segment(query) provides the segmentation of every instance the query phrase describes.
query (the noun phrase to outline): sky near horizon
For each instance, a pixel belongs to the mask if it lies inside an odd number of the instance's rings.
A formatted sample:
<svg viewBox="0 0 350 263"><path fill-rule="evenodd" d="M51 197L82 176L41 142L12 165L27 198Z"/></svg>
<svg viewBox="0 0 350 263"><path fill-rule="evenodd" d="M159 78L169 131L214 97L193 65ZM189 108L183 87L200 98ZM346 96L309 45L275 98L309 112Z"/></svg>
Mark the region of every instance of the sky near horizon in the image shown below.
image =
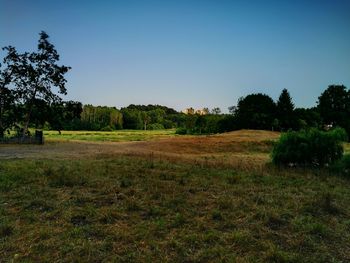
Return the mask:
<svg viewBox="0 0 350 263"><path fill-rule="evenodd" d="M36 50L40 30L46 31L61 56L60 63L71 66L72 70L67 75L68 94L65 99L81 101L86 104L115 106L119 108L132 104L160 104L181 110L185 108L219 107L226 113L229 106L236 105L238 98L253 93L266 93L276 100L283 88L288 89L297 107L315 107L318 96L331 84L342 84L350 88L350 1L332 0L277 1L181 0L166 1L142 0L115 1L51 0L0 0L0 47L12 45L22 52ZM5 54L1 50L0 59Z"/></svg>

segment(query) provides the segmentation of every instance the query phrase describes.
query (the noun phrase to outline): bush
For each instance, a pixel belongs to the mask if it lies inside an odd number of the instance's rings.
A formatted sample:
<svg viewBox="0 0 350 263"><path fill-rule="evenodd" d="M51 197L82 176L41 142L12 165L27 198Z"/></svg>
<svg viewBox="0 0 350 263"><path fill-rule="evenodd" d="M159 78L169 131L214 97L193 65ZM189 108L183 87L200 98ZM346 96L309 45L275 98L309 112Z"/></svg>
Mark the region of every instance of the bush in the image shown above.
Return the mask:
<svg viewBox="0 0 350 263"><path fill-rule="evenodd" d="M100 129L102 131L113 131L113 128L112 127L108 125L109 126L106 126Z"/></svg>
<svg viewBox="0 0 350 263"><path fill-rule="evenodd" d="M147 130L163 130L164 128L165 127L161 124L157 123L152 123L154 124L150 124L147 126Z"/></svg>
<svg viewBox="0 0 350 263"><path fill-rule="evenodd" d="M175 134L182 135L188 134L187 133L187 129L182 127L178 128L177 127Z"/></svg>
<svg viewBox="0 0 350 263"><path fill-rule="evenodd" d="M342 158L343 152L343 148L341 142L346 139L346 134L344 130L340 129L336 129L326 132L315 129L312 129L308 131L288 132L282 135L279 141L275 146L272 153L272 160L275 165L296 166L322 166L329 165Z"/></svg>
<svg viewBox="0 0 350 263"><path fill-rule="evenodd" d="M329 133L335 138L340 141L346 142L347 141L348 141L347 131L346 133L345 129L341 128L336 128L328 132Z"/></svg>
<svg viewBox="0 0 350 263"><path fill-rule="evenodd" d="M169 129L173 128L174 124L172 121L168 120L163 120L163 125L165 129Z"/></svg>
<svg viewBox="0 0 350 263"><path fill-rule="evenodd" d="M331 170L335 172L343 175L350 176L350 154L345 154L342 159L339 160L332 165Z"/></svg>

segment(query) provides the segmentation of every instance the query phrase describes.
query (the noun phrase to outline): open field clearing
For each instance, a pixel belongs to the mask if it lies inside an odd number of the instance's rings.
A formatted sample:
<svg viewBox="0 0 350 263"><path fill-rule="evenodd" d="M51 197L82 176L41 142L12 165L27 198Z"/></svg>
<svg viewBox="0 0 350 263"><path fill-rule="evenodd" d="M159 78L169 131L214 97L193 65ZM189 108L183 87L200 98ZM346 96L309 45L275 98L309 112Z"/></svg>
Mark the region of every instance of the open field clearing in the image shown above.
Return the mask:
<svg viewBox="0 0 350 263"><path fill-rule="evenodd" d="M111 142L132 141L146 141L170 137L175 136L175 129L169 130L157 130L153 131L131 130L125 130L105 132L101 131L62 131L60 135L57 131L44 131L44 137L50 141L69 141L73 140L92 141L107 141Z"/></svg>
<svg viewBox="0 0 350 263"><path fill-rule="evenodd" d="M0 262L218 262L350 262L350 179L329 174L326 170L296 169L277 169L268 164L273 142L279 137L279 133L243 130L219 135L207 136L176 136L169 134L145 141L102 142L81 140L68 141L48 138L46 145L0 145Z"/></svg>
<svg viewBox="0 0 350 263"><path fill-rule="evenodd" d="M117 140L125 140L122 142L109 141L105 142L91 141L86 141L82 132L77 132L76 140L68 141L60 138L56 133L54 138L46 137L46 145L1 145L0 158L4 159L8 158L61 159L75 159L122 154L150 157L158 159L165 159L173 161L185 161L202 163L223 166L236 166L253 165L257 167L266 163L269 159L269 154L273 141L279 137L278 133L263 131L246 131L242 131L226 133L226 134L206 136L175 136L171 131L165 132L154 131L148 132L122 132L122 138ZM150 141L133 141L135 134L139 134L148 138L154 138ZM117 137L119 132L108 137L111 139ZM91 133L88 134L92 137L94 133L98 134L98 132ZM104 131L101 136L106 136Z"/></svg>

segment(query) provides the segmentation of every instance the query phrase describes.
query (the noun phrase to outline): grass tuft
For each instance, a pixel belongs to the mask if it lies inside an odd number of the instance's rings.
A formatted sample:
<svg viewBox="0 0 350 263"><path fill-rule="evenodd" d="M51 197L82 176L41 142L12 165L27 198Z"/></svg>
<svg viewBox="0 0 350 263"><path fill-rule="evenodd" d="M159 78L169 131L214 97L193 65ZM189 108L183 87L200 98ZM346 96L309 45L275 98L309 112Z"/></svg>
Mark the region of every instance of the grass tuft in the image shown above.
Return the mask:
<svg viewBox="0 0 350 263"><path fill-rule="evenodd" d="M14 232L14 228L12 224L10 222L4 221L0 221L0 238L3 238L11 236Z"/></svg>

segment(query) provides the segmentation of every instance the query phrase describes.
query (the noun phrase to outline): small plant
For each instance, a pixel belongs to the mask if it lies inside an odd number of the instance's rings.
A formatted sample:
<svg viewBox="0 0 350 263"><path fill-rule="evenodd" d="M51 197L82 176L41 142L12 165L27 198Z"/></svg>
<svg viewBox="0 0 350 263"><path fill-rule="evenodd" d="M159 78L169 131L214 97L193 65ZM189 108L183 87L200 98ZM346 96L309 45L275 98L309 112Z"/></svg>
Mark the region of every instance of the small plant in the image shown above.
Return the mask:
<svg viewBox="0 0 350 263"><path fill-rule="evenodd" d="M313 216L318 217L325 215L336 215L343 214L343 209L337 204L335 196L329 192L325 192L320 195L316 196L312 202L308 203L305 207L304 211Z"/></svg>
<svg viewBox="0 0 350 263"><path fill-rule="evenodd" d="M113 128L112 127L108 125L109 126L106 126L102 128L101 127L101 131L113 131Z"/></svg>
<svg viewBox="0 0 350 263"><path fill-rule="evenodd" d="M67 187L82 186L87 184L88 180L87 175L82 173L81 171L72 171L62 164L61 166L56 169L49 170L45 172L49 180L49 185L53 187Z"/></svg>
<svg viewBox="0 0 350 263"><path fill-rule="evenodd" d="M130 199L126 200L126 210L129 212L133 212L141 210L141 208L139 204L134 200L133 199Z"/></svg>
<svg viewBox="0 0 350 263"><path fill-rule="evenodd" d="M155 167L155 161L154 154L152 151L149 156L149 158L147 162L147 168L152 169L156 168Z"/></svg>
<svg viewBox="0 0 350 263"><path fill-rule="evenodd" d="M232 185L237 184L240 180L241 179L240 176L239 176L235 174L234 175L230 175L226 177L226 180L228 184Z"/></svg>
<svg viewBox="0 0 350 263"><path fill-rule="evenodd" d="M265 254L264 260L267 262L275 263L273 262L279 263L298 262L300 261L300 259L296 259L298 258L292 253L281 250L280 248L276 246L271 244L270 247Z"/></svg>
<svg viewBox="0 0 350 263"><path fill-rule="evenodd" d="M2 221L1 223L0 221L0 238L6 237L12 235L14 230L13 226L11 225L6 221Z"/></svg>
<svg viewBox="0 0 350 263"><path fill-rule="evenodd" d="M180 213L176 213L175 217L173 221L172 226L173 227L175 228L180 227L184 224L186 223L185 217Z"/></svg>
<svg viewBox="0 0 350 263"><path fill-rule="evenodd" d="M330 193L328 192L321 196L320 203L321 207L326 213L333 214L337 214L339 213L339 209L337 207L334 203L334 199Z"/></svg>
<svg viewBox="0 0 350 263"><path fill-rule="evenodd" d="M124 177L126 178L122 178L120 182L120 187L122 188L126 188L131 186L132 184L132 182L130 178Z"/></svg>
<svg viewBox="0 0 350 263"><path fill-rule="evenodd" d="M75 226L83 226L89 223L88 222L88 221L86 216L84 215L78 215L71 217L71 218L70 222Z"/></svg>
<svg viewBox="0 0 350 263"><path fill-rule="evenodd" d="M216 210L215 209L212 213L212 219L218 221L222 220L223 218L223 217L220 211Z"/></svg>
<svg viewBox="0 0 350 263"><path fill-rule="evenodd" d="M186 128L180 127L181 128L177 128L175 134L182 135L186 135L188 132Z"/></svg>

